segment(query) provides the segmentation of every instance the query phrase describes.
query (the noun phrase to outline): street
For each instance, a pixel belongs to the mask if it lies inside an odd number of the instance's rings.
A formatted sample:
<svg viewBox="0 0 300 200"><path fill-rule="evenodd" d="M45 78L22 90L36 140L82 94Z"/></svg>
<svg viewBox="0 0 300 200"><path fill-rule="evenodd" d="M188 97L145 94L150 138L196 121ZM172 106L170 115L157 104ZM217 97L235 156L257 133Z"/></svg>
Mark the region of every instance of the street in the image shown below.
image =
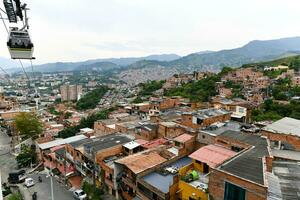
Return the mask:
<svg viewBox="0 0 300 200"><path fill-rule="evenodd" d="M8 173L17 169L17 163L14 155L10 154L10 141L11 141L10 137L6 134L6 130L0 127L0 167L2 183L7 182ZM41 174L33 173L26 176L33 178L36 184L30 188L26 188L23 184L19 184L20 193L24 196L24 200L31 200L33 192L37 192L38 199L45 200L51 200L51 192L50 177L46 178L46 174ZM73 200L72 192L67 190L64 186L58 183L54 177L53 180L53 191L55 200ZM42 176L42 183L38 182L38 176Z"/></svg>
<svg viewBox="0 0 300 200"><path fill-rule="evenodd" d="M6 134L6 130L2 128L0 128L0 169L2 177L2 182L7 182L8 174L10 172L16 169L17 169L17 164L14 156L10 154L10 141L11 141L10 137Z"/></svg>
<svg viewBox="0 0 300 200"><path fill-rule="evenodd" d="M30 177L34 179L35 183L35 185L29 188L27 188L23 185L19 186L22 191L20 192L24 194L24 199L27 200L31 200L32 194L37 191L37 199L46 200L51 200L51 188L50 177L46 177L46 175L44 174L32 174L27 176ZM72 192L71 191L67 191L64 185L57 182L55 178L53 178L53 188L54 200L73 200ZM38 176L42 176L42 182L38 182Z"/></svg>

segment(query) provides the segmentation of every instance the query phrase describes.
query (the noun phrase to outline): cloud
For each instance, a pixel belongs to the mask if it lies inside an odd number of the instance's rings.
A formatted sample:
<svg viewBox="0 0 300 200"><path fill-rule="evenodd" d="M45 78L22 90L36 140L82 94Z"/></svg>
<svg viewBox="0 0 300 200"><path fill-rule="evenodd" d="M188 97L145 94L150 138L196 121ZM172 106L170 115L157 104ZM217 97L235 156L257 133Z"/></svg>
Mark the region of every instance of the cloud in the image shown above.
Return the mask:
<svg viewBox="0 0 300 200"><path fill-rule="evenodd" d="M242 0L229 0L225 1L217 0L150 0L96 0L26 0L30 9L29 13L30 21L30 30L35 46L36 63L63 61L75 61L95 58L137 56L144 56L149 54L172 53L183 55L204 50L218 50L238 47L254 39L271 39L299 35L300 27L296 25L300 16L299 10L300 2L295 0ZM0 25L0 44L5 44L7 38L4 28ZM0 45L0 56L9 57L6 45Z"/></svg>

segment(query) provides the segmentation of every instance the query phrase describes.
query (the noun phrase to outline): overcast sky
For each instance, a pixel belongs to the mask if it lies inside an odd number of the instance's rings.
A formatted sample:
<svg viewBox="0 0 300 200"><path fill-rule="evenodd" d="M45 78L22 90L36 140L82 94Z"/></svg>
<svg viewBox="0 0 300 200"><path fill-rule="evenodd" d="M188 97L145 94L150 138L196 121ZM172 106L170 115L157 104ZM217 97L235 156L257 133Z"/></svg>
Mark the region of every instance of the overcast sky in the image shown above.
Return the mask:
<svg viewBox="0 0 300 200"><path fill-rule="evenodd" d="M75 61L99 58L142 56L151 54L172 53L183 55L199 51L227 49L239 47L254 39L272 39L295 36L300 36L300 0L295 0L27 0L26 2L31 10L29 11L31 36L35 46L36 63L63 61ZM9 57L6 45L7 34L1 22L0 34L0 57Z"/></svg>

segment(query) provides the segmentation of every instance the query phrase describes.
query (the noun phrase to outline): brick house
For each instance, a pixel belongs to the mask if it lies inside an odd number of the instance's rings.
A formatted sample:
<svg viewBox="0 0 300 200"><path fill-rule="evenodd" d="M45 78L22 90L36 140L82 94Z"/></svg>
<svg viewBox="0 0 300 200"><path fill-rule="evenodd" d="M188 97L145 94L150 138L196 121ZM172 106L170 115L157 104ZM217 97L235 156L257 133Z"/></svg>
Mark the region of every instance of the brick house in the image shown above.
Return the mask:
<svg viewBox="0 0 300 200"><path fill-rule="evenodd" d="M220 109L211 108L207 109L199 110L195 112L182 113L182 119L181 124L188 127L196 129L202 128L210 125L217 122L224 122L230 120L231 116L231 113L223 109Z"/></svg>
<svg viewBox="0 0 300 200"><path fill-rule="evenodd" d="M269 139L273 148L289 150L293 150L300 151L300 120L295 119L287 117L284 118L279 120L269 125L268 125L262 129L261 133Z"/></svg>
<svg viewBox="0 0 300 200"><path fill-rule="evenodd" d="M132 155L126 157L115 161L115 169L116 173L121 175L120 187L123 198L127 200L132 199L136 196L137 190L137 180L145 171L150 170L163 163L175 156L172 154L165 154L163 149L153 149L145 151Z"/></svg>
<svg viewBox="0 0 300 200"><path fill-rule="evenodd" d="M154 139L157 138L158 132L157 134L158 126L158 125L154 123L146 123L136 127L135 130L135 138L137 139L141 139L149 141Z"/></svg>
<svg viewBox="0 0 300 200"><path fill-rule="evenodd" d="M265 179L266 167L266 157L269 157L268 144L266 139L257 135L251 135L233 131L227 131L216 137L216 144L232 150L238 153L238 155L222 164L218 167L211 170L209 178L209 190L211 198L215 200L230 200L234 197L243 200L263 200L267 199L268 189Z"/></svg>

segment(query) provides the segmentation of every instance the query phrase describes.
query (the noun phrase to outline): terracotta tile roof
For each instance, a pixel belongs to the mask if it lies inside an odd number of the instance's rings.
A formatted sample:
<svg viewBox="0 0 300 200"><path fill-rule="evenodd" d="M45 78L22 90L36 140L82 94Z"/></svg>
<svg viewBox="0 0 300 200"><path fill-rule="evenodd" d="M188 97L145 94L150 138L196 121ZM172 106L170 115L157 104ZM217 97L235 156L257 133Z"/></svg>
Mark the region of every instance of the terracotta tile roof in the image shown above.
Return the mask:
<svg viewBox="0 0 300 200"><path fill-rule="evenodd" d="M176 141L181 142L183 143L192 139L194 137L192 135L188 134L183 134L173 139Z"/></svg>
<svg viewBox="0 0 300 200"><path fill-rule="evenodd" d="M143 147L149 149L154 148L158 146L166 143L167 141L166 139L162 138L154 140L148 142L148 143L142 145Z"/></svg>
<svg viewBox="0 0 300 200"><path fill-rule="evenodd" d="M156 166L168 160L166 159L161 156L156 152L143 152L145 153L136 154L126 157L117 161L116 162L124 165L128 167L133 173L137 174L155 166Z"/></svg>
<svg viewBox="0 0 300 200"><path fill-rule="evenodd" d="M60 149L65 147L65 145L61 145L53 147L49 150L52 152L54 152Z"/></svg>
<svg viewBox="0 0 300 200"><path fill-rule="evenodd" d="M146 140L141 139L137 139L134 141L140 144L140 145L144 145L145 144L149 142Z"/></svg>
<svg viewBox="0 0 300 200"><path fill-rule="evenodd" d="M215 167L221 164L227 160L238 154L235 152L220 146L214 145L208 145L199 149L190 155L189 157L198 161L205 163L211 167Z"/></svg>

